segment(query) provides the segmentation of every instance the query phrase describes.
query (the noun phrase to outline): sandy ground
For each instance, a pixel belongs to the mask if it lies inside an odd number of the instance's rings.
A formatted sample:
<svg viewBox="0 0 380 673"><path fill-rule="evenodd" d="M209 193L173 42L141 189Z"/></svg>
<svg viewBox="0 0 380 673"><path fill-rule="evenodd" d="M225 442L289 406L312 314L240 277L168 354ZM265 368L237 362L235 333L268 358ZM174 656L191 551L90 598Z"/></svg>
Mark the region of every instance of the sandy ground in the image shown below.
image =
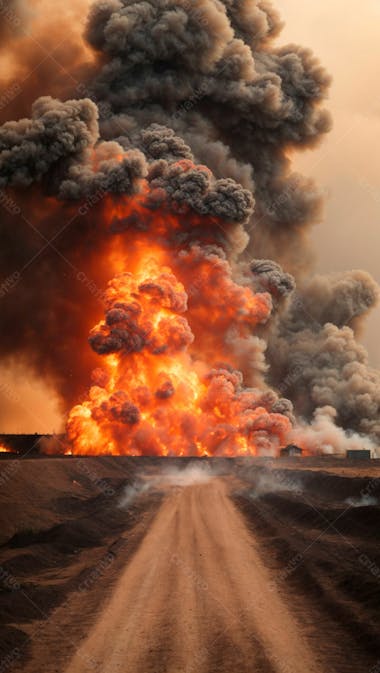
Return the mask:
<svg viewBox="0 0 380 673"><path fill-rule="evenodd" d="M380 659L379 618L380 590L380 554L378 546L380 479L352 472L350 477L294 462L198 461L195 466L184 461L88 458L86 463L62 459L32 460L15 471L12 484L9 468L0 498L0 515L5 523L1 556L0 622L3 634L0 670L21 673L280 673L366 673L376 669Z"/></svg>

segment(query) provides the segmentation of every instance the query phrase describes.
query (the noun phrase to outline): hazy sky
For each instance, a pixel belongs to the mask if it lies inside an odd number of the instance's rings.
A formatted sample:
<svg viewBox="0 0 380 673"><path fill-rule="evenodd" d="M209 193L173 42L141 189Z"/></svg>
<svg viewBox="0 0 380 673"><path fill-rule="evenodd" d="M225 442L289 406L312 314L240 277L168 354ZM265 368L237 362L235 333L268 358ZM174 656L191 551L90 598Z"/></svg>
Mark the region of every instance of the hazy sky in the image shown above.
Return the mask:
<svg viewBox="0 0 380 673"><path fill-rule="evenodd" d="M286 23L280 42L295 42L311 48L334 77L328 106L334 117L334 127L319 149L304 153L297 161L297 167L317 180L328 193L324 220L313 232L318 255L318 269L323 272L360 268L366 269L380 282L379 252L380 242L380 89L379 85L380 43L379 37L380 17L380 0L365 0L359 5L355 0L320 0L316 2L297 0L275 0ZM378 342L380 327L380 308L377 308L369 319L363 340L369 349L372 364L380 368L380 348Z"/></svg>
<svg viewBox="0 0 380 673"><path fill-rule="evenodd" d="M380 0L365 0L360 6L353 0L273 0L287 23L278 44L293 42L312 48L334 78L330 99L327 104L334 116L334 128L318 150L308 151L296 157L296 166L303 173L313 176L328 194L323 222L315 228L313 236L318 256L317 268L322 272L359 268L367 269L380 282L378 259L380 239L380 89L378 82L378 69L380 61ZM7 432L59 430L60 416L54 396L43 383L34 381L20 365L19 375L14 369L2 372L0 395L6 405L6 427L1 429ZM377 337L380 329L380 307L369 318L364 341L369 348L372 365L380 368L380 350Z"/></svg>

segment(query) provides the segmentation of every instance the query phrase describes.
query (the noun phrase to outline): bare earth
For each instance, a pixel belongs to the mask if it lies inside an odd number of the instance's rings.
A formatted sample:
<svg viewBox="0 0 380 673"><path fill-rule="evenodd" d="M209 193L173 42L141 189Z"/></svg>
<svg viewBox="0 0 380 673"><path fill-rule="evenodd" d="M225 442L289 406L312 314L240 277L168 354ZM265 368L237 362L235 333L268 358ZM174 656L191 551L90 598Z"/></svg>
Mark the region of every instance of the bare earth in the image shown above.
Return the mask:
<svg viewBox="0 0 380 673"><path fill-rule="evenodd" d="M375 669L380 657L379 625L380 563L378 543L380 481L378 475L363 477L361 469L348 475L294 462L203 461L187 466L187 461L91 458L86 462L62 459L31 460L11 472L4 461L6 481L0 498L0 520L4 531L0 565L4 587L0 592L0 622L3 628L1 670L29 673L246 673L365 673ZM363 505L363 494L372 498ZM8 511L1 499L8 499Z"/></svg>
<svg viewBox="0 0 380 673"><path fill-rule="evenodd" d="M267 670L266 663L273 662L268 670L281 671L285 662L294 673L315 672L319 670L302 636L300 629L278 593L271 591L270 575L262 564L240 515L228 497L228 484L220 478L205 484L189 486L167 496L140 548L120 579L111 601L68 668L66 673L81 673L91 669L90 657L104 673L127 671L138 673L176 673L180 671L219 672Z"/></svg>

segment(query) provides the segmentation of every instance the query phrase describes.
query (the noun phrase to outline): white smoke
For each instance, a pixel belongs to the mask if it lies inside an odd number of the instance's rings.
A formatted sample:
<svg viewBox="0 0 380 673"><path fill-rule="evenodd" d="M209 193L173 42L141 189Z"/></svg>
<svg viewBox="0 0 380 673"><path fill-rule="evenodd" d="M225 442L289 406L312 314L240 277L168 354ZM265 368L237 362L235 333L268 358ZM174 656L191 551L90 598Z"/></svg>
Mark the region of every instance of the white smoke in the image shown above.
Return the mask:
<svg viewBox="0 0 380 673"><path fill-rule="evenodd" d="M292 434L292 441L305 449L310 453L319 455L338 454L345 455L347 450L358 450L363 449L371 451L373 455L378 456L378 451L375 444L368 436L364 436L354 432L345 431L341 428L335 425L335 420L337 416L337 410L330 406L325 406L316 409L311 424L300 422L295 428Z"/></svg>
<svg viewBox="0 0 380 673"><path fill-rule="evenodd" d="M363 495L359 498L355 497L345 499L345 503L355 508L360 507L377 506L378 504L378 499L372 496L367 495Z"/></svg>
<svg viewBox="0 0 380 673"><path fill-rule="evenodd" d="M207 463L190 463L183 468L175 467L170 465L161 469L155 474L141 473L133 484L128 485L124 490L118 504L120 508L128 509L136 500L141 495L148 492L164 490L172 487L183 488L199 484L204 484L220 474L222 470L221 467L211 466Z"/></svg>
<svg viewBox="0 0 380 673"><path fill-rule="evenodd" d="M277 471L269 469L259 473L254 482L254 487L250 492L250 496L253 500L259 498L269 493L271 494L285 492L290 492L296 495L301 495L304 489L303 488L301 479L296 477L286 470L282 471Z"/></svg>
<svg viewBox="0 0 380 673"><path fill-rule="evenodd" d="M137 481L132 484L127 486L124 491L118 503L118 506L123 509L128 509L135 501L140 495L150 490L151 486L148 482L141 482Z"/></svg>
<svg viewBox="0 0 380 673"><path fill-rule="evenodd" d="M183 469L169 466L169 467L163 470L156 480L156 485L163 486L174 486L185 487L194 485L207 483L211 479L216 476L217 470L212 468L208 463L190 463Z"/></svg>

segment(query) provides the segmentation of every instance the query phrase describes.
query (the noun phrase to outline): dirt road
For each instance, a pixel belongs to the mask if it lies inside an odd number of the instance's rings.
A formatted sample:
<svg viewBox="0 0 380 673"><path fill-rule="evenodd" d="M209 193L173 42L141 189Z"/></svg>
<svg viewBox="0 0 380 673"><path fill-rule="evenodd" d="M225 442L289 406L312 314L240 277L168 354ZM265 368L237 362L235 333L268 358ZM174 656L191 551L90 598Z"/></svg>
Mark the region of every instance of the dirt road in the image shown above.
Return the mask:
<svg viewBox="0 0 380 673"><path fill-rule="evenodd" d="M302 627L288 609L274 585L269 571L263 564L242 517L229 497L228 482L220 477L208 482L170 490L137 552L121 576L109 602L67 668L65 673L83 673L96 670L106 673L226 673L288 673L316 673L320 670L302 635Z"/></svg>

